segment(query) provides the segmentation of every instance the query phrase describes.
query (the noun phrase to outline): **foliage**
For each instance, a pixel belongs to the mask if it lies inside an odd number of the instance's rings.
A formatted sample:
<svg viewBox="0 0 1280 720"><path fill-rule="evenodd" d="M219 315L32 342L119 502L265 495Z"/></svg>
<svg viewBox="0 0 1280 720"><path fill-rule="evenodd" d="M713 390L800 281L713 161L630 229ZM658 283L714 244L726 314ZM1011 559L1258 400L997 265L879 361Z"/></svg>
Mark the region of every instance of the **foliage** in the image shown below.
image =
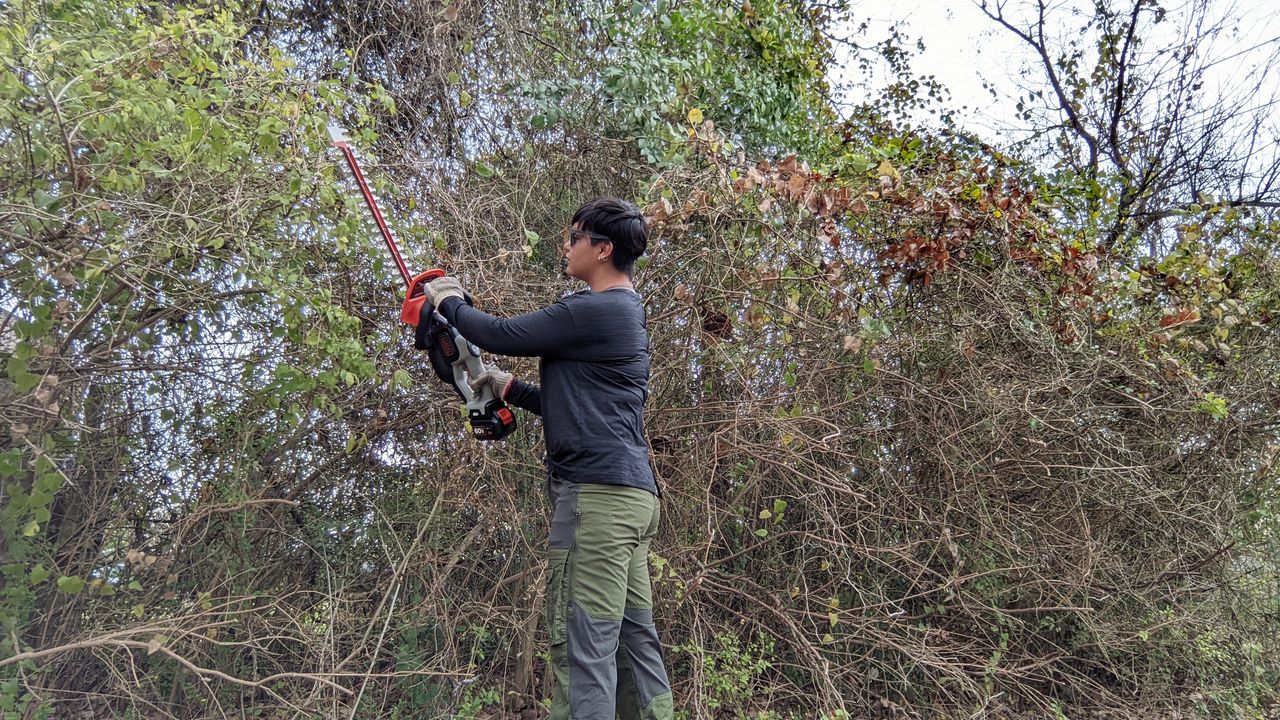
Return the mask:
<svg viewBox="0 0 1280 720"><path fill-rule="evenodd" d="M0 616L6 657L60 646L79 636L86 620L111 618L124 629L105 647L168 647L162 624L201 590L197 611L213 607L208 588L185 583L179 555L201 536L200 518L221 515L245 521L255 508L283 502L282 471L268 469L299 451L313 458L319 447L299 448L299 436L344 413L335 400L375 374L369 356L387 338L359 338L360 321L341 307L324 273L368 263L371 248L349 243L358 224L342 220L345 203L317 162L325 147L324 122L347 102L341 85L293 80L288 57L267 48L253 63L237 48L243 34L222 9L85 2L10 4L4 11L0 42L3 70L4 235L5 387L4 507L0 517L7 580ZM23 684L29 694L93 686L102 678L55 672L43 687ZM142 529L158 522L169 527L160 533ZM226 558L221 571L242 572Z"/></svg>
<svg viewBox="0 0 1280 720"><path fill-rule="evenodd" d="M1036 59L1020 75L1031 79L1017 88L1019 113L1032 131L1025 147L1018 149L1049 169L1045 180L1057 206L1086 243L1097 243L1128 258L1144 250L1153 258L1166 252L1187 229L1198 234L1214 226L1223 231L1216 243L1229 243L1231 232L1259 217L1265 225L1277 206L1276 145L1265 140L1274 133L1274 55L1244 70L1253 48L1239 48L1240 20L1234 8L1198 0L1178 6L1148 1L1051 4L1035 0L1026 2L982 2L981 7L997 24L1023 41ZM1242 83L1219 81L1224 67L1242 66L1229 75L1248 78Z"/></svg>
<svg viewBox="0 0 1280 720"><path fill-rule="evenodd" d="M660 2L649 8L641 3L620 6L603 19L603 32L618 53L601 72L604 117L624 135L635 139L642 159L657 166L677 158L686 138L685 126L711 118L742 146L779 151L812 151L821 146L834 118L827 101L825 70L831 62L832 48L822 32L823 13L811 13L802 4L783 0L763 0L738 6L712 2Z"/></svg>
<svg viewBox="0 0 1280 720"><path fill-rule="evenodd" d="M736 717L751 715L749 708L762 684L760 675L771 668L768 657L773 650L773 640L765 636L743 647L734 635L720 633L715 637L695 643L675 646L673 650L673 665L678 671L686 671L679 657L684 654L689 656L688 673L697 696L706 709L712 711L732 711Z"/></svg>
<svg viewBox="0 0 1280 720"><path fill-rule="evenodd" d="M805 668L803 687L837 709L851 686L867 688L857 702L909 709L929 701L926 687L987 710L1002 706L1127 708L1141 716L1190 687L1215 699L1209 712L1257 712L1274 698L1242 697L1234 687L1262 687L1275 672L1239 655L1209 650L1215 627L1260 627L1274 599L1254 591L1230 556L1264 557L1271 540L1244 550L1233 499L1220 506L1206 499L1275 496L1268 458L1274 450L1272 323L1276 286L1265 272L1228 292L1179 295L1183 316L1164 309L1162 279L1110 269L1107 257L1056 232L1046 203L1000 160L958 156L923 143L910 164L885 163L832 178L793 159L742 165L711 152L704 172L665 176L650 196L664 248L649 270L673 291L663 309L663 359L691 358L695 381L666 389L654 439L671 493L667 521L688 531L664 557L663 576L684 607L708 602L752 628L781 632L779 665ZM1252 321L1234 324L1217 351L1197 339L1215 335L1221 302L1248 297ZM1203 288L1240 259L1224 251L1221 262L1198 266ZM1195 595L1195 611L1173 598ZM1236 416L1235 396L1251 409ZM702 620L683 631L698 637Z"/></svg>
<svg viewBox="0 0 1280 720"><path fill-rule="evenodd" d="M1086 173L1047 174L979 141L893 127L872 108L843 123L826 103L830 32L843 8L778 1L747 4L283 2L224 6L33 0L6 5L0 37L0 206L3 474L0 710L70 716L89 709L126 717L381 717L539 715L548 687L541 601L545 523L539 422L529 416L505 443L482 445L465 433L456 403L394 323L399 284L322 130L328 116L344 116L413 268L436 262L464 279L479 306L506 316L538 308L564 292L554 239L577 202L610 191L643 203L653 236L636 278L649 314L654 366L646 426L663 492L663 529L653 551L655 613L668 653L679 711L688 717L1047 716L1261 716L1275 706L1277 593L1277 228L1267 214L1187 207L1149 256L1101 243L1106 225L1088 225ZM499 357L500 365L530 379L534 361ZM885 104L911 104L905 84Z"/></svg>

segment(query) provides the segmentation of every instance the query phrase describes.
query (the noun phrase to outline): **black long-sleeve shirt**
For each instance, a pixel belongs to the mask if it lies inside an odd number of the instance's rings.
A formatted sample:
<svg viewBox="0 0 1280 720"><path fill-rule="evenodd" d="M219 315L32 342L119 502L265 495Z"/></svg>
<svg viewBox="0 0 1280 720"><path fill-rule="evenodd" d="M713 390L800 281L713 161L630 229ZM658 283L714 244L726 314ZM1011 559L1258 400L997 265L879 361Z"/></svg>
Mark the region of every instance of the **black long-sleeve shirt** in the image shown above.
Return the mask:
<svg viewBox="0 0 1280 720"><path fill-rule="evenodd" d="M489 352L511 356L535 356L540 358L540 387L516 380L506 399L512 404L543 416L548 469L559 478L573 482L624 485L658 493L649 459L643 424L643 408L648 396L650 357L645 315L640 296L627 288L616 288L597 293L589 290L574 294L538 311L506 319L494 317L476 309L457 298L447 298L438 309L472 343Z"/></svg>

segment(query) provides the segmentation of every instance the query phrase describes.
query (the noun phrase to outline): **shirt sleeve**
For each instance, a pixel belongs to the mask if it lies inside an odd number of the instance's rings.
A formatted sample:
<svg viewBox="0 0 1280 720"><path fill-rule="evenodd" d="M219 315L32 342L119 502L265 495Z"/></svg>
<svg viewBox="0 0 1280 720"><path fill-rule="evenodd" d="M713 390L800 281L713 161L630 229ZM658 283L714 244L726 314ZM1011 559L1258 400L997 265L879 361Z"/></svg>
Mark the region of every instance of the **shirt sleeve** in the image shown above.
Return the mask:
<svg viewBox="0 0 1280 720"><path fill-rule="evenodd" d="M560 356L580 341L575 325L573 313L565 303L559 302L536 311L510 318L499 318L478 310L456 297L451 297L444 300L438 308L445 319L455 326L465 338L483 350L501 355L532 357Z"/></svg>
<svg viewBox="0 0 1280 720"><path fill-rule="evenodd" d="M513 383L507 394L506 401L510 404L541 416L541 398L540 387L517 379Z"/></svg>

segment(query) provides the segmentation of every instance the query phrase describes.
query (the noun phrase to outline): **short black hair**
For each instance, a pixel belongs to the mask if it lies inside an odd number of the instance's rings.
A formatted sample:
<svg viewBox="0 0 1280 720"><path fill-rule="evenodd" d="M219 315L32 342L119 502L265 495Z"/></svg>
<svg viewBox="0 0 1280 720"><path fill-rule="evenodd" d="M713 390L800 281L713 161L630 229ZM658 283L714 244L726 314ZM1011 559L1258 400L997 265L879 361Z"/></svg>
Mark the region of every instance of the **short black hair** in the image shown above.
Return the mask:
<svg viewBox="0 0 1280 720"><path fill-rule="evenodd" d="M607 239L613 244L612 263L621 272L631 275L635 259L643 255L647 247L647 228L642 213L634 203L614 197L600 197L581 206L572 217L571 224L586 232L592 233L591 242L596 245Z"/></svg>

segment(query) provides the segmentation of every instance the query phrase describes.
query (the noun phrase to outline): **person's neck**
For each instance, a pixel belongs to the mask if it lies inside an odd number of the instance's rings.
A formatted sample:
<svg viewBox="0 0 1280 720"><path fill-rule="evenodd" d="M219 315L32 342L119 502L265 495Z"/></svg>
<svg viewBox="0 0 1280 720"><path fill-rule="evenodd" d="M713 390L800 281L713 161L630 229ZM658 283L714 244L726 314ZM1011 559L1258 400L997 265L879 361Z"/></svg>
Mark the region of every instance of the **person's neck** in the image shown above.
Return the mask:
<svg viewBox="0 0 1280 720"><path fill-rule="evenodd" d="M631 278L624 273L607 273L588 279L587 282L592 292L603 292L607 290L623 287L633 289Z"/></svg>

